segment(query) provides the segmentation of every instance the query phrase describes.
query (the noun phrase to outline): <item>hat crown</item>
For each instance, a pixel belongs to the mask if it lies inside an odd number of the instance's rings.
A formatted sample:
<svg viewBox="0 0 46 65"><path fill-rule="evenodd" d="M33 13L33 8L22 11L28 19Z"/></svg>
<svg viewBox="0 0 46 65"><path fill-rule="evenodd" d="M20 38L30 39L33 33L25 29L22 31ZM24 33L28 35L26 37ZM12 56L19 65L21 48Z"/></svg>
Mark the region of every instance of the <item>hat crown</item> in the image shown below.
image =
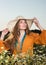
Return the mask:
<svg viewBox="0 0 46 65"><path fill-rule="evenodd" d="M22 16L18 16L17 18L16 16L16 20L22 19L26 19Z"/></svg>

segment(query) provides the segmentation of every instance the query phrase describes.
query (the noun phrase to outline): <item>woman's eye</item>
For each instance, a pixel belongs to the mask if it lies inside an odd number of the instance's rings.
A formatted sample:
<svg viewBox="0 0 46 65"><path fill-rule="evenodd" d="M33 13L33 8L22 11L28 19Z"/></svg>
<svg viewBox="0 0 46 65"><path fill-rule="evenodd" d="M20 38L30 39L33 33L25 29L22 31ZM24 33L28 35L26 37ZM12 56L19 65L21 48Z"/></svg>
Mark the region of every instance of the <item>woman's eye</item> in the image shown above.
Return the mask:
<svg viewBox="0 0 46 65"><path fill-rule="evenodd" d="M26 21L23 22L26 23Z"/></svg>
<svg viewBox="0 0 46 65"><path fill-rule="evenodd" d="M22 23L22 22L23 21L19 22Z"/></svg>

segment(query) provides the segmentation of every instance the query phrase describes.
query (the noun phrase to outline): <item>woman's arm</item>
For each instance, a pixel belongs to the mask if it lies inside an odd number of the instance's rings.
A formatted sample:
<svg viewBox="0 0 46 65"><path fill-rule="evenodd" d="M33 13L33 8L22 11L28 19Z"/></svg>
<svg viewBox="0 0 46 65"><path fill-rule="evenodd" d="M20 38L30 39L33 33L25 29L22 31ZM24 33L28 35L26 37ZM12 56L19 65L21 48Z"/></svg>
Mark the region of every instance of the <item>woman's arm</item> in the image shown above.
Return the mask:
<svg viewBox="0 0 46 65"><path fill-rule="evenodd" d="M13 39L13 35L14 34L10 33L8 38L7 39L6 38L4 42L3 40L3 42L5 46L5 47L10 49Z"/></svg>
<svg viewBox="0 0 46 65"><path fill-rule="evenodd" d="M4 42L8 42L7 41L12 39L13 38L13 34L11 33L10 33L8 38L4 40L6 41Z"/></svg>
<svg viewBox="0 0 46 65"><path fill-rule="evenodd" d="M42 26L40 24L36 17L35 18L34 16L33 21L35 24L41 31L44 30Z"/></svg>

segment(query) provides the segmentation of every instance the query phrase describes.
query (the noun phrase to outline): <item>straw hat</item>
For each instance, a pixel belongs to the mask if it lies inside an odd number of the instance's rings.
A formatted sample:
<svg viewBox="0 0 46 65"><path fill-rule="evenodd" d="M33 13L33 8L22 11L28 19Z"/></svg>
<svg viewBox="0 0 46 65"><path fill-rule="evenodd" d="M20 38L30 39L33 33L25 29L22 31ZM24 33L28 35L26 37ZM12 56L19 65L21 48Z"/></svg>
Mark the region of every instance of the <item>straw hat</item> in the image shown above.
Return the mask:
<svg viewBox="0 0 46 65"><path fill-rule="evenodd" d="M9 21L8 25L7 26L10 32L11 32L19 19L26 19L29 29L30 29L33 22L33 19L27 19L22 16L19 16L17 17L13 20Z"/></svg>

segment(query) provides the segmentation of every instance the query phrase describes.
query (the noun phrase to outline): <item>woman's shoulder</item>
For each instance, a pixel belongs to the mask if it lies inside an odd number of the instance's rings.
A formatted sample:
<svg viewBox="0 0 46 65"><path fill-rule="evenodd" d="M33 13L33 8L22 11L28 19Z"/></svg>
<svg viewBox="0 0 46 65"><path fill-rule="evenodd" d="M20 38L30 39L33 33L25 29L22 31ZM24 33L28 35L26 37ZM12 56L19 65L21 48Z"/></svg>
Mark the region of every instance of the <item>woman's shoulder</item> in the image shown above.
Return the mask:
<svg viewBox="0 0 46 65"><path fill-rule="evenodd" d="M29 35L32 39L33 38L39 37L39 36L41 33L41 31L39 30L34 29L36 30L30 30Z"/></svg>
<svg viewBox="0 0 46 65"><path fill-rule="evenodd" d="M29 34L34 33L36 33L41 34L41 30L35 29L33 30L29 30Z"/></svg>

